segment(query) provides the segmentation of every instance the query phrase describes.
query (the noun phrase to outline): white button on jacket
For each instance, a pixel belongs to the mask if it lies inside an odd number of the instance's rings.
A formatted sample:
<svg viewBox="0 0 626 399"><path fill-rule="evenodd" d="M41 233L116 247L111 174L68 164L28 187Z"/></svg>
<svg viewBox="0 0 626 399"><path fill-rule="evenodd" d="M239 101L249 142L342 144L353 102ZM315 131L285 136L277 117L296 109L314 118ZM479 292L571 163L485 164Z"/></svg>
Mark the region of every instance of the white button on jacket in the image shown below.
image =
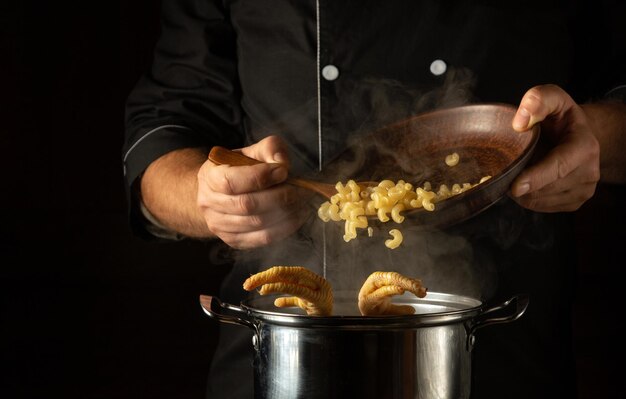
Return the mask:
<svg viewBox="0 0 626 399"><path fill-rule="evenodd" d="M322 75L326 80L331 81L337 79L339 75L339 71L337 67L333 65L327 65L323 67L322 71Z"/></svg>
<svg viewBox="0 0 626 399"><path fill-rule="evenodd" d="M437 59L432 62L430 66L430 70L433 75L437 76L441 75L446 72L447 68L447 64L442 60L441 59Z"/></svg>

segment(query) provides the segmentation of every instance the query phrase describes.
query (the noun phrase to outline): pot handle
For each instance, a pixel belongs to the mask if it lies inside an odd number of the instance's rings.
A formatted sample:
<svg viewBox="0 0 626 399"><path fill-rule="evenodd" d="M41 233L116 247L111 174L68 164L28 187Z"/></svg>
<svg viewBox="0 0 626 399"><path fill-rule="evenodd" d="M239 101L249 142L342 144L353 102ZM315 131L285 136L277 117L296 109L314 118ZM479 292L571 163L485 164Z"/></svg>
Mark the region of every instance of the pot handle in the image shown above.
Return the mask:
<svg viewBox="0 0 626 399"><path fill-rule="evenodd" d="M256 327L254 323L248 319L244 310L237 306L221 302L219 298L207 295L200 295L200 303L202 308L207 315L225 323L242 325L252 329L252 330L256 331ZM222 312L223 309L227 309L239 313L239 316L231 315Z"/></svg>
<svg viewBox="0 0 626 399"><path fill-rule="evenodd" d="M467 349L471 351L475 343L475 332L480 328L495 324L506 323L514 321L521 317L526 310L529 304L529 294L519 294L502 303L486 309L473 320L473 324L469 327L467 339ZM501 316L494 317L493 313L504 309L505 313Z"/></svg>

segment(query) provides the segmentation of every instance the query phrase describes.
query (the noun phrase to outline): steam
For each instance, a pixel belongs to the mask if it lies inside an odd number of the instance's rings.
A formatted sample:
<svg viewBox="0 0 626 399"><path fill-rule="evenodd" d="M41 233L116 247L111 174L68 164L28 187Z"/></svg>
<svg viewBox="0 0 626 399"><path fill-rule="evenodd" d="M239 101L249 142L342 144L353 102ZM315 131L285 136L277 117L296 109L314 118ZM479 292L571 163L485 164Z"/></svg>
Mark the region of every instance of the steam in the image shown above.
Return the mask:
<svg viewBox="0 0 626 399"><path fill-rule="evenodd" d="M330 223L326 228L326 276L337 290L358 290L370 273L380 270L396 271L407 276L420 278L431 291L461 294L479 298L493 291L494 270L492 263L481 254L476 254L470 242L462 236L434 230L426 231L419 226L412 226L407 219L402 225L396 225L392 222L385 224L374 222L374 235L371 239L365 235L346 244L341 238L343 225ZM354 105L351 115L362 115L363 122L359 126L359 130L348 143L349 152L329 167L324 174L329 181L345 181L351 178L379 181L383 179L402 180L412 183L422 182L430 173L426 166L414 158L397 156L399 148L404 145L402 135L380 135L363 140L368 133L403 120L413 115L436 109L463 105L473 100L474 78L468 69L452 69L447 73L443 85L425 93L405 87L398 82L387 79L365 79L354 93L356 97L367 98L368 102L356 101L350 97L347 101ZM404 241L398 249L390 250L384 246L384 241L389 238L388 231L392 228L398 228L403 233Z"/></svg>
<svg viewBox="0 0 626 399"><path fill-rule="evenodd" d="M369 275L375 271L396 271L406 276L421 279L430 292L442 292L473 297L482 300L489 299L497 289L498 266L490 251L482 249L486 241L490 249L503 250L516 243L528 221L528 213L517 207L506 206L506 200L493 206L488 217L479 216L457 228L444 231L424 229L420 226L412 225L408 217L403 224L370 222L375 231L373 237L368 237L366 231L361 230L358 238L347 243L343 241L343 223L324 223L317 216L317 209L324 200L316 196L308 203L310 218L297 233L279 243L252 251L238 251L234 253L237 260L250 266L245 272L249 275L276 265L295 265L304 266L328 279L336 293L343 292L356 293ZM351 125L353 133L348 141L349 150L334 159L318 178L329 182L346 181L350 179L374 180L391 179L414 183L422 181L429 172L418 160L397 158L396 149L402 144L389 137L383 140L363 139L367 134L421 112L466 104L475 100L472 94L475 82L471 70L450 68L442 85L426 93L406 87L395 81L387 79L370 79L346 83L352 85L351 95L339 99L339 109L347 109L344 125L334 126L337 130ZM398 227L405 239L399 248L390 251L383 242L389 238L388 231ZM536 241L527 243L530 248L550 245L550 233L544 233ZM390 158L389 168L378 168L374 173L369 166L376 162L384 167ZM236 277L242 279L248 276L244 274Z"/></svg>
<svg viewBox="0 0 626 399"><path fill-rule="evenodd" d="M336 231L327 235L332 242L328 242L328 277L337 291L349 291L358 290L363 281L374 271L396 271L406 276L421 279L424 285L432 292L443 292L480 298L485 290L491 290L487 283L493 275L494 271L491 263L479 258L468 240L463 237L434 230L425 231L414 226L399 226L404 235L404 241L398 249L390 250L384 246L384 240L389 238L387 232L390 226L376 226L374 237L360 237L347 243L342 241Z"/></svg>

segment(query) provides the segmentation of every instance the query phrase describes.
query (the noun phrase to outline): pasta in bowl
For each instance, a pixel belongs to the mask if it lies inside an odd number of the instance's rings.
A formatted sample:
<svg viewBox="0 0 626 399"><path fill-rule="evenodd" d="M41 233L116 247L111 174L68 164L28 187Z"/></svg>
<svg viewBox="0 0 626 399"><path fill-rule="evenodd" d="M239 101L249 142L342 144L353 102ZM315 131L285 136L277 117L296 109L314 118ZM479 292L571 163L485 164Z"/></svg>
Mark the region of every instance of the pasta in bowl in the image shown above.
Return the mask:
<svg viewBox="0 0 626 399"><path fill-rule="evenodd" d="M342 181L346 182L350 179L375 181L410 182L415 188L421 188L434 198L430 201L436 205L433 212L427 200L424 206L404 210L400 213L412 224L426 228L444 228L468 219L485 210L505 196L512 182L530 160L539 137L539 125L526 132L519 133L513 129L511 123L516 111L514 106L506 104L477 104L438 110L417 115L375 131L353 144L347 152L328 168L329 175L343 177L341 171L349 170L351 175Z"/></svg>
<svg viewBox="0 0 626 399"><path fill-rule="evenodd" d="M318 210L318 216L325 222L333 221L337 222L344 221L345 231L343 238L346 243L357 237L357 229L367 229L369 237L373 235L372 229L369 225L368 218L373 218L383 223L391 221L400 224L405 220L404 211L410 212L417 209L423 209L431 212L435 210L435 203L459 194L470 189L476 185L487 181L492 176L485 176L477 183L452 184L452 191L445 184L441 185L437 191L433 191L432 185L428 181L421 187L413 188L413 185L402 180L395 182L386 179L375 186L362 187L352 180L345 185L340 182L336 184L337 194L333 195L330 200L321 204ZM397 248L403 241L402 233L398 229L392 228L388 233L393 237L385 242L385 246L391 249ZM457 163L459 157L455 152Z"/></svg>

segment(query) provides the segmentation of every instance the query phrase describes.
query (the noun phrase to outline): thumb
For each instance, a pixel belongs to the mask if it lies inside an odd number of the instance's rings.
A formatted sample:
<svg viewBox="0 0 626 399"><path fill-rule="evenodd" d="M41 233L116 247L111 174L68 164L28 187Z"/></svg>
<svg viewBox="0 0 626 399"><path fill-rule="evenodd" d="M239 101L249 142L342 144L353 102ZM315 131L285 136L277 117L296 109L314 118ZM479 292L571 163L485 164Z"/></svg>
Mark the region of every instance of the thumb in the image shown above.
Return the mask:
<svg viewBox="0 0 626 399"><path fill-rule="evenodd" d="M258 160L269 163L280 163L285 165L285 167L289 168L290 162L286 142L278 136L271 135L252 145L241 149L242 153L245 155Z"/></svg>
<svg viewBox="0 0 626 399"><path fill-rule="evenodd" d="M564 90L557 86L549 84L545 85L536 86L528 90L523 97L511 124L515 130L520 132L532 128L536 123L541 122L550 117L556 117L556 119L562 119L565 113L577 105L574 101Z"/></svg>

